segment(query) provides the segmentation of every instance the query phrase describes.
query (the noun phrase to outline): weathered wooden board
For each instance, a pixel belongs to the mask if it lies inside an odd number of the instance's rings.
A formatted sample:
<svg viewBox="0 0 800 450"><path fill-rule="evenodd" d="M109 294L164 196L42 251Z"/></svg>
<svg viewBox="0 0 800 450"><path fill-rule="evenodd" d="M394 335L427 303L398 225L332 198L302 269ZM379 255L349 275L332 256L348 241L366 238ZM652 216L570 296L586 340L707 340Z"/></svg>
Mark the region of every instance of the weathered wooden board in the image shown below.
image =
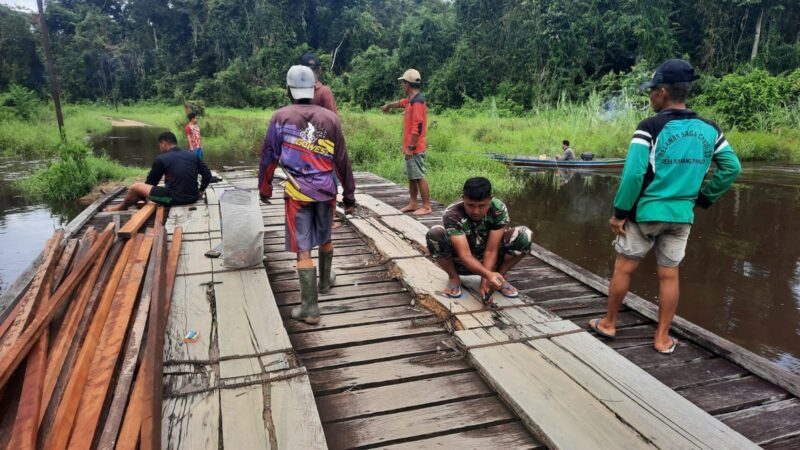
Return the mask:
<svg viewBox="0 0 800 450"><path fill-rule="evenodd" d="M321 417L327 422L349 419L380 413L385 413L408 408L425 406L457 400L463 400L493 394L491 390L480 378L475 372L469 372L395 384L367 389L360 389L347 392L319 397L317 403Z"/></svg>
<svg viewBox="0 0 800 450"><path fill-rule="evenodd" d="M406 290L398 281L386 281L384 282L358 286L338 285L338 274L337 277L337 283L327 292L318 296L321 303L331 301L356 298L405 292ZM300 291L281 293L276 295L277 304L281 306L296 305L300 303Z"/></svg>
<svg viewBox="0 0 800 450"><path fill-rule="evenodd" d="M212 324L213 320L207 282L210 282L211 275L176 276L171 306L165 336L164 359L165 363L172 361L204 361L210 359L210 350L212 343ZM184 337L193 331L198 332L197 341L193 343L184 343Z"/></svg>
<svg viewBox="0 0 800 450"><path fill-rule="evenodd" d="M751 408L744 410L722 415L718 417L724 423L738 430L745 436L760 445L800 435L800 425L796 419L800 414L800 399L793 398L786 400Z"/></svg>
<svg viewBox="0 0 800 450"><path fill-rule="evenodd" d="M220 357L230 357L238 355L251 355L275 351L290 350L292 347L281 322L279 313L272 294L266 274L263 270L214 273L214 286L218 327L218 344ZM224 378L261 373L260 369L252 373L249 361L237 360L220 362L220 375Z"/></svg>
<svg viewBox="0 0 800 450"><path fill-rule="evenodd" d="M168 219L165 225L167 232L171 234L176 226L181 226L185 235L190 234L207 232L210 230L209 211L209 206L200 203L197 204L171 207Z"/></svg>
<svg viewBox="0 0 800 450"><path fill-rule="evenodd" d="M411 246L396 233L374 218L358 219L354 218L349 221L364 237L372 241L382 255L390 259L420 256L420 252Z"/></svg>
<svg viewBox="0 0 800 450"><path fill-rule="evenodd" d="M443 328L439 334L394 340L372 344L357 345L306 353L301 356L304 366L310 370L336 367L344 365L402 357L418 356L452 348L455 348L455 344Z"/></svg>
<svg viewBox="0 0 800 450"><path fill-rule="evenodd" d="M624 424L596 398L586 391L566 373L554 366L539 352L524 344L512 343L491 347L469 349L469 356L487 380L522 419L530 431L553 448L645 448L650 447L637 432ZM484 333L483 338L473 340L470 344L488 344L496 342L488 333ZM472 336L478 338L477 330L469 330Z"/></svg>
<svg viewBox="0 0 800 450"><path fill-rule="evenodd" d="M418 436L425 437L432 435L503 423L513 419L511 412L495 398L491 397L458 402L401 412L345 421L329 424L326 428L326 435L330 449L339 449L390 443L403 439L410 439Z"/></svg>
<svg viewBox="0 0 800 450"><path fill-rule="evenodd" d="M314 371L309 374L313 389L318 396L323 394L336 392L356 387L362 389L376 385L402 381L409 381L433 376L471 371L470 365L463 359L454 359L439 361L433 364L422 362L415 362L415 358L403 358L386 361Z"/></svg>
<svg viewBox="0 0 800 450"><path fill-rule="evenodd" d="M163 408L162 444L165 449L182 450L180 449L216 450L220 449L220 430L219 426L220 406L219 391L212 391L203 393L171 398L165 398Z"/></svg>
<svg viewBox="0 0 800 450"><path fill-rule="evenodd" d="M747 374L746 370L721 358L699 360L684 364L650 368L646 369L651 375L660 380L672 389L678 389L691 387L706 384L710 382L717 382L741 377Z"/></svg>
<svg viewBox="0 0 800 450"><path fill-rule="evenodd" d="M497 425L479 429L449 434L382 447L388 450L431 450L454 449L489 449L520 450L543 449L545 448L536 442L521 424L517 422L507 424Z"/></svg>
<svg viewBox="0 0 800 450"><path fill-rule="evenodd" d="M785 391L762 379L752 376L681 390L679 393L693 403L711 414L720 414L789 398L790 394Z"/></svg>
<svg viewBox="0 0 800 450"><path fill-rule="evenodd" d="M402 292L400 293L392 293L384 295L373 295L364 297L352 298L347 298L340 300L323 301L319 303L320 310L322 315L342 313L367 310L373 309L409 305L412 303L412 298L408 293ZM290 314L293 304L279 307L281 318L290 318Z"/></svg>
<svg viewBox="0 0 800 450"><path fill-rule="evenodd" d="M371 284L384 282L390 280L389 276L385 273L381 272L367 272L365 273L347 274L337 275L335 285L332 289L346 286L363 287ZM276 280L270 282L273 291L276 295L283 293L300 290L299 280L295 279L289 280Z"/></svg>
<svg viewBox="0 0 800 450"><path fill-rule="evenodd" d="M441 328L434 326L415 326L412 321L400 321L396 322L358 326L342 329L325 330L294 334L290 338L296 350L300 351L312 349L320 350L338 346L363 343L378 342L398 337L406 337L439 333Z"/></svg>
<svg viewBox="0 0 800 450"><path fill-rule="evenodd" d="M345 327L395 321L405 319L418 319L431 317L432 313L424 309L410 306L400 306L337 314L329 314L321 316L321 321L317 324L311 325L295 320L287 321L285 325L287 332L297 332L310 331Z"/></svg>
<svg viewBox="0 0 800 450"><path fill-rule="evenodd" d="M194 274L211 273L212 269L212 260L204 255L205 253L212 249L211 241L187 241L182 244L177 273L180 276Z"/></svg>

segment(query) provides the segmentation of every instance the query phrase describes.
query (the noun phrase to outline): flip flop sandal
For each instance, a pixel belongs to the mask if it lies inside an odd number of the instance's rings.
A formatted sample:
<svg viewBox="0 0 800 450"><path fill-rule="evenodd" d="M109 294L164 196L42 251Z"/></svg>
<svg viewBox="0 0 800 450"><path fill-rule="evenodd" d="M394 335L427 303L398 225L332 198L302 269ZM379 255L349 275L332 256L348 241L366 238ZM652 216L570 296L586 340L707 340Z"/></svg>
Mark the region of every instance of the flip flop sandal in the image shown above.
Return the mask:
<svg viewBox="0 0 800 450"><path fill-rule="evenodd" d="M497 308L499 306L494 302L493 297L493 292L489 292L483 299L482 297L482 301L484 305L491 309Z"/></svg>
<svg viewBox="0 0 800 450"><path fill-rule="evenodd" d="M509 283L504 283L500 288L499 292L505 297L510 299L519 298L520 295L518 291L515 291L514 294L507 294L503 291L506 290L514 289L512 285Z"/></svg>
<svg viewBox="0 0 800 450"><path fill-rule="evenodd" d="M599 322L602 319L597 318L590 320L589 325L589 326L594 332L603 337L610 339L616 339L616 335L613 335L605 332L601 330L598 326Z"/></svg>
<svg viewBox="0 0 800 450"><path fill-rule="evenodd" d="M463 294L461 290L461 285L459 284L449 284L445 287L451 291L450 293L445 293L443 294L452 299L459 299L463 297Z"/></svg>
<svg viewBox="0 0 800 450"><path fill-rule="evenodd" d="M653 347L655 351L661 354L668 355L669 355L673 354L677 346L678 342L678 340L674 338L670 337L672 344L668 349L664 350L658 350L657 348Z"/></svg>

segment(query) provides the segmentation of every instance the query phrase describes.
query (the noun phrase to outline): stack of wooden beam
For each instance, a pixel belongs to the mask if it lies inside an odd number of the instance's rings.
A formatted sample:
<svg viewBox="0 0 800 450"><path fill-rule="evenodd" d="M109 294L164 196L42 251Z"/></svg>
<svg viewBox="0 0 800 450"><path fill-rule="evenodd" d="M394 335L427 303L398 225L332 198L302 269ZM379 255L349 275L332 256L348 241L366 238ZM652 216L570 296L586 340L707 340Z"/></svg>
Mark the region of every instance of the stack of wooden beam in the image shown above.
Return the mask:
<svg viewBox="0 0 800 450"><path fill-rule="evenodd" d="M42 260L32 281L13 309L0 324L0 449L91 449L160 448L160 434L164 335L183 233L176 228L170 243L164 228L164 209L148 203L122 227L111 222L101 233L90 227L80 239L64 239L64 232L59 229L47 243ZM153 228L143 228L155 211Z"/></svg>

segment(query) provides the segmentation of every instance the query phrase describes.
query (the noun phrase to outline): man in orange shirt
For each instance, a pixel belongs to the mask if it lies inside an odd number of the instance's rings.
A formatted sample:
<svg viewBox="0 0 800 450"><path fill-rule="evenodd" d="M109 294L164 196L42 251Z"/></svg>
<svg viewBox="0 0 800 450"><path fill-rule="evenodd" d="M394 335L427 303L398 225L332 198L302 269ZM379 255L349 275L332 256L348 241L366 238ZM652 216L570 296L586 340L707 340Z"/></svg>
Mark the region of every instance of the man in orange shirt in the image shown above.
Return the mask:
<svg viewBox="0 0 800 450"><path fill-rule="evenodd" d="M406 98L383 105L381 109L385 113L394 108L404 108L404 123L402 148L405 160L405 173L409 181L409 189L410 199L408 205L401 209L402 213L413 211L413 215L427 215L432 213L428 182L424 179L425 169L425 160L427 125L427 109L423 93L420 91L421 83L420 73L414 69L408 69L398 80L402 81ZM418 192L422 197L422 207L418 208L417 198Z"/></svg>

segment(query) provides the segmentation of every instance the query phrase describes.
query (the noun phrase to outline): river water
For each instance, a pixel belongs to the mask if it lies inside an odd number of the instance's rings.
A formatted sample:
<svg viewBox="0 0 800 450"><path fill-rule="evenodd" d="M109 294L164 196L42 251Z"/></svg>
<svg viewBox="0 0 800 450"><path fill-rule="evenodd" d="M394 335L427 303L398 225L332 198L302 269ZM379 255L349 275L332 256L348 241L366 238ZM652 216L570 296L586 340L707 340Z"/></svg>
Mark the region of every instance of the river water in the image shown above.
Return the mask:
<svg viewBox="0 0 800 450"><path fill-rule="evenodd" d="M698 211L681 271L681 298L677 314L786 367L800 374L800 240L797 235L800 225L800 166L748 164L732 189L711 209ZM611 277L615 255L611 243L613 236L607 224L620 173L588 173L520 172L528 185L521 195L505 199L514 223L528 225L535 231L535 242L603 277ZM0 261L0 292L8 286L41 250L45 241L55 229L65 224L83 208L76 205L49 205L30 201L13 193L9 181L33 170L43 161L0 160L0 246L3 257ZM113 128L108 135L93 138L94 147L125 164L147 167L158 154L157 135L164 130L156 128ZM647 299L656 301L658 293L654 256L650 254L635 275L631 290ZM206 160L210 167L219 169L223 165L254 165L257 159L245 160L206 153Z"/></svg>
<svg viewBox="0 0 800 450"><path fill-rule="evenodd" d="M681 295L678 314L691 321L786 367L800 374L800 240L797 235L800 230L800 166L758 165L745 165L743 173L731 189L710 209L697 211L681 272ZM616 254L611 246L613 235L608 225L620 173L526 172L527 189L521 195L505 199L513 222L530 226L534 231L534 239L537 243L603 277L610 278ZM659 294L654 254L649 254L634 276L631 289L645 299L656 300Z"/></svg>

